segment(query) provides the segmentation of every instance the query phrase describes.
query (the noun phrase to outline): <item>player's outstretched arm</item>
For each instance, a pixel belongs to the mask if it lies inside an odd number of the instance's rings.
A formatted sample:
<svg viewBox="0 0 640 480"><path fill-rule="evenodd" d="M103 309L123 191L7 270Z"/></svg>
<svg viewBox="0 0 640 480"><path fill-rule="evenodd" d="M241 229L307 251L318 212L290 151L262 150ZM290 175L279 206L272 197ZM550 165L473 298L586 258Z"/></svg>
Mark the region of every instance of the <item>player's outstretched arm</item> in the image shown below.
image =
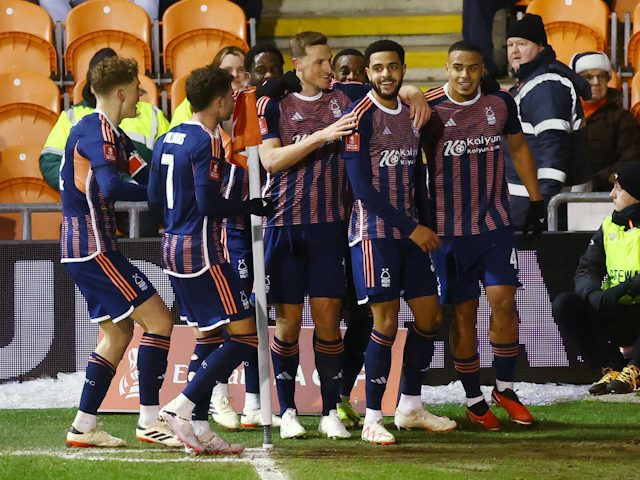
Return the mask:
<svg viewBox="0 0 640 480"><path fill-rule="evenodd" d="M423 92L417 87L410 85L406 85L401 87L399 94L402 100L410 104L410 116L413 120L413 126L418 129L422 128L429 120L432 112L425 97Z"/></svg>
<svg viewBox="0 0 640 480"><path fill-rule="evenodd" d="M109 202L122 201L130 201L134 202L147 200L147 190L146 186L141 185L124 180L118 173L115 167L106 165L95 168L95 177L101 192L103 193Z"/></svg>
<svg viewBox="0 0 640 480"><path fill-rule="evenodd" d="M286 146L282 146L279 138L270 138L263 141L259 148L259 152L262 164L266 171L272 174L277 173L291 167L299 162L315 150L327 143L338 140L347 135L351 134L356 124L355 115L351 113L344 116L329 126L310 135L299 142Z"/></svg>

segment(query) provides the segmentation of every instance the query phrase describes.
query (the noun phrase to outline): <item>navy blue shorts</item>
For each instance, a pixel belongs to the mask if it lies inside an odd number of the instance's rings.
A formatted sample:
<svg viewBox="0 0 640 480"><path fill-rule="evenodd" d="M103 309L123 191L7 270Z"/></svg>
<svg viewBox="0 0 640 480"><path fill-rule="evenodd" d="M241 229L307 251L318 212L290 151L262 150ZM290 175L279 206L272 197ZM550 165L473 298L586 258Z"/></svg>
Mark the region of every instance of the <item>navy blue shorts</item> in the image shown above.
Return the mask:
<svg viewBox="0 0 640 480"><path fill-rule="evenodd" d="M437 295L437 280L432 262L428 252L424 252L413 242L407 238L402 239L378 239L364 240L351 247L351 257L353 277L358 303L379 303L403 297L407 300L419 297Z"/></svg>
<svg viewBox="0 0 640 480"><path fill-rule="evenodd" d="M231 228L225 226L223 238L223 242L225 247L225 255L230 264L234 267L243 284L244 288L246 292L252 292L254 279L252 245L251 229L242 230Z"/></svg>
<svg viewBox="0 0 640 480"><path fill-rule="evenodd" d="M344 226L342 222L331 223L272 227L266 228L264 240L268 303L303 304L305 294L317 298L343 298L346 291L346 282L344 266Z"/></svg>
<svg viewBox="0 0 640 480"><path fill-rule="evenodd" d="M213 265L203 273L195 277L177 277L173 275L169 275L172 287L177 298L180 309L180 318L189 325L197 328L202 331L210 331L230 322L247 318L254 315L254 310L249 301L249 296L244 289L240 279L231 265L227 263Z"/></svg>
<svg viewBox="0 0 640 480"><path fill-rule="evenodd" d="M440 237L441 248L431 253L440 285L440 303L447 303L458 304L472 299L479 298L481 292L479 282L485 287L502 285L521 286L518 277L518 261L514 233L510 226L479 235L455 237Z"/></svg>
<svg viewBox="0 0 640 480"><path fill-rule="evenodd" d="M120 251L112 251L100 254L90 260L81 262L64 262L65 267L87 302L91 322L96 323L109 320L116 323L128 317L133 311L157 292L146 276L126 259Z"/></svg>

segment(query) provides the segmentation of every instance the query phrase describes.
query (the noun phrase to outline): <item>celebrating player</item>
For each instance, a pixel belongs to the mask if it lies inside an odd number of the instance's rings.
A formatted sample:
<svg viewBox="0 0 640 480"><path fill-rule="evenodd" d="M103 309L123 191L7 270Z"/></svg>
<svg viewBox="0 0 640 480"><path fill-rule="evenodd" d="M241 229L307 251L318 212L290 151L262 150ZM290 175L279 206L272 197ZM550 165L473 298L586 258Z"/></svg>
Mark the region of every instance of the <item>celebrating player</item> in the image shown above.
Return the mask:
<svg viewBox="0 0 640 480"><path fill-rule="evenodd" d="M381 404L391 367L391 349L396 336L401 295L408 302L416 322L410 326L404 351L401 395L394 422L398 428L420 428L432 431L451 431L457 424L446 417L437 417L422 408L420 393L423 378L433 356L435 334L441 322L436 278L428 251L439 247L438 235L419 221L419 209L424 222L427 206L425 169L420 157L420 132L412 124L408 108L399 101L398 94L406 69L404 62L404 48L391 40L380 40L369 45L365 52L366 69L373 90L349 109L357 118L355 131L343 140L344 160L356 201L352 210L349 231L354 281L359 303L370 302L374 325L365 355L367 408L361 438L371 443L396 444L396 438L384 427Z"/></svg>
<svg viewBox="0 0 640 480"><path fill-rule="evenodd" d="M476 328L480 292L479 281L483 283L492 312L489 337L493 349L496 372L496 385L492 394L493 400L507 411L512 420L522 424L530 424L534 419L512 389L519 350L517 314L515 308L515 289L519 286L517 257L514 236L510 220L501 135L505 136L518 173L533 202L541 199L533 160L519 123L515 103L508 93L497 90L493 93L482 92L480 87L484 66L479 48L465 40L450 46L447 67L448 83L425 94L435 114L440 118L440 128L433 142L428 145L428 157L433 223L442 247L432 253L441 289L441 302L454 304L454 313L450 334L450 342L456 370L465 390L468 418L489 430L499 430L499 422L488 406L480 390L479 363ZM542 230L544 218L538 218L531 209L527 218L527 227L539 234Z"/></svg>
<svg viewBox="0 0 640 480"><path fill-rule="evenodd" d="M212 431L206 419L206 408L214 385L225 380L239 363L255 355L257 340L253 310L241 281L231 265L225 261L220 240L220 226L223 218L246 213L264 215L272 212L271 203L259 199L241 201L227 200L222 196L221 189L225 166L224 153L217 126L231 116L234 107L231 87L232 75L210 65L191 72L186 84L186 93L194 111L192 119L173 128L156 144L148 187L150 208L161 211L165 229L162 244L162 261L178 299L182 314L190 325L197 326L201 333L196 346L199 367L182 393L162 409L161 416L190 452L197 453L240 453L243 447L225 442ZM220 348L211 348L207 339L219 336L224 325L229 334ZM191 423L196 405L205 407L205 416ZM192 364L189 371L197 370Z"/></svg>
<svg viewBox="0 0 640 480"><path fill-rule="evenodd" d="M61 239L61 260L86 300L92 322L99 323L103 337L89 359L79 409L66 438L67 444L77 447L122 447L126 442L105 432L97 424L96 413L107 392L116 369L132 337L135 320L144 330L138 353L140 400L140 418L136 433L138 440L178 447L180 443L158 419L160 390L166 370L172 323L168 310L152 285L142 272L129 263L118 249L113 205L116 200L143 201L147 198L145 182L148 171L144 162L134 149L131 141L117 125L124 119L136 117L136 105L140 94L137 63L131 59L109 57L97 64L91 73L91 84L97 100L95 111L85 117L71 130L61 165L59 186L62 200L63 216ZM125 181L123 176L130 175L139 183Z"/></svg>

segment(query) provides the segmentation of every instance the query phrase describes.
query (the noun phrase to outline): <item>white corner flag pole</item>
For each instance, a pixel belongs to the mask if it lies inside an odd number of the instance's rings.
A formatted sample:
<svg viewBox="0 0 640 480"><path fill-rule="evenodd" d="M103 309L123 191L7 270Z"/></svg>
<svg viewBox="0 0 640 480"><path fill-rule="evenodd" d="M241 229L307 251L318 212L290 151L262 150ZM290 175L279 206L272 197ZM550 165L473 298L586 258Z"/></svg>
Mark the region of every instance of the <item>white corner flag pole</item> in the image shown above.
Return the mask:
<svg viewBox="0 0 640 480"><path fill-rule="evenodd" d="M260 392L261 412L263 428L263 448L268 449L273 448L271 427L272 421L269 340L266 294L264 254L262 227L262 217L251 215L252 248L253 252L254 285L256 320L258 339L258 361ZM248 160L249 188L250 198L261 197L258 146L252 146L247 148L249 155Z"/></svg>

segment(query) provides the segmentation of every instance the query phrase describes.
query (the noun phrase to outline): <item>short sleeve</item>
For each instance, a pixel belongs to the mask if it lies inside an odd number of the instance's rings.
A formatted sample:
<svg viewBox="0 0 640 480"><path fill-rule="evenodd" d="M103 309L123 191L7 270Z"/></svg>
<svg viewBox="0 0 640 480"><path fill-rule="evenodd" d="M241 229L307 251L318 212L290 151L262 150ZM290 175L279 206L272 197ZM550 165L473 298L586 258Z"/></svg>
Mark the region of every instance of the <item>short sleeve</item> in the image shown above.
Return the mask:
<svg viewBox="0 0 640 480"><path fill-rule="evenodd" d="M517 107L513 98L508 92L500 91L497 95L504 101L507 108L507 117L504 128L504 134L516 134L522 131L522 129L519 118L518 113Z"/></svg>
<svg viewBox="0 0 640 480"><path fill-rule="evenodd" d="M269 139L276 138L280 138L279 124L280 118L280 110L278 101L270 98L267 98L264 105L258 110L259 118L259 125L263 141Z"/></svg>

